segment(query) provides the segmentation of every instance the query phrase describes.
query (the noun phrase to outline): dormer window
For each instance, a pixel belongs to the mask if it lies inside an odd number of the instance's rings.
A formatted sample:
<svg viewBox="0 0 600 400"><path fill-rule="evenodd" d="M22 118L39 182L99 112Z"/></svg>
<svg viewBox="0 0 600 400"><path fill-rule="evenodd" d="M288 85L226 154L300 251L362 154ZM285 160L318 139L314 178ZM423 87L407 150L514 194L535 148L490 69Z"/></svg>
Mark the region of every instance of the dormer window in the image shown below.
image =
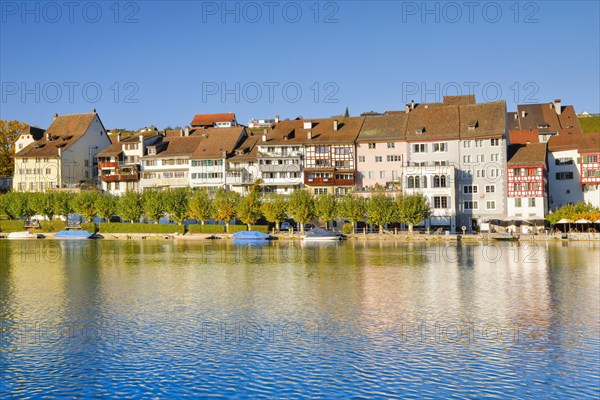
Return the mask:
<svg viewBox="0 0 600 400"><path fill-rule="evenodd" d="M473 122L469 122L468 126L468 130L475 130L478 126L478 121L471 121Z"/></svg>
<svg viewBox="0 0 600 400"><path fill-rule="evenodd" d="M156 153L156 148L152 147L149 147L148 150L148 154L151 155L155 155Z"/></svg>
<svg viewBox="0 0 600 400"><path fill-rule="evenodd" d="M415 133L418 134L423 134L425 131L425 127L421 127L421 128L416 129Z"/></svg>
<svg viewBox="0 0 600 400"><path fill-rule="evenodd" d="M537 125L538 129L547 129L549 128L549 124L548 124L544 122L541 123Z"/></svg>

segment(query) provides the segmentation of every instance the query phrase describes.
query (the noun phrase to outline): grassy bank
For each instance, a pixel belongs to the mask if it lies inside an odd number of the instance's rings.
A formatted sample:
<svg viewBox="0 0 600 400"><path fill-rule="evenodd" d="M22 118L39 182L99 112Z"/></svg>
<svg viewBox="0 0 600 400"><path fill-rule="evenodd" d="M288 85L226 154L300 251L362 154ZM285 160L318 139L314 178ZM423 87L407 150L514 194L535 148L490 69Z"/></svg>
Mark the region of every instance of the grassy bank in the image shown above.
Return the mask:
<svg viewBox="0 0 600 400"><path fill-rule="evenodd" d="M207 224L203 225L199 224L188 225L188 232L194 234L194 233L213 234L222 234L227 233L225 229L225 225L219 225ZM233 233L247 230L247 225L229 225L229 233ZM264 225L252 225L251 230L260 232L264 233L268 233L268 226Z"/></svg>

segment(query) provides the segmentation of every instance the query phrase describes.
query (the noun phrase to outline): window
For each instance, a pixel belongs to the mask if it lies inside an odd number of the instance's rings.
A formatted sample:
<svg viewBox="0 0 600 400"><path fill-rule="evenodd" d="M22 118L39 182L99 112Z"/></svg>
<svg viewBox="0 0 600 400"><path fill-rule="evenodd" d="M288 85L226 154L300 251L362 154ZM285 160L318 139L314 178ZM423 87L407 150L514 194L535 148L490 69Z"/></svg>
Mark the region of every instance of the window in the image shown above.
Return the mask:
<svg viewBox="0 0 600 400"><path fill-rule="evenodd" d="M51 174L51 168L46 168L45 172L47 175Z"/></svg>
<svg viewBox="0 0 600 400"><path fill-rule="evenodd" d="M402 160L402 156L400 155L388 155L387 158L387 162L401 162Z"/></svg>
<svg viewBox="0 0 600 400"><path fill-rule="evenodd" d="M382 162L382 156L375 156L375 162L377 163Z"/></svg>
<svg viewBox="0 0 600 400"><path fill-rule="evenodd" d="M597 163L598 161L598 156L583 156L583 163Z"/></svg>
<svg viewBox="0 0 600 400"><path fill-rule="evenodd" d="M376 143L368 143L368 148L371 149L376 149Z"/></svg>
<svg viewBox="0 0 600 400"><path fill-rule="evenodd" d="M471 141L469 140L465 140L467 141L463 141L463 148L471 148Z"/></svg>
<svg viewBox="0 0 600 400"><path fill-rule="evenodd" d="M485 155L483 154L478 154L477 157L477 162L485 162Z"/></svg>
<svg viewBox="0 0 600 400"><path fill-rule="evenodd" d="M380 177L381 179L385 179L386 175L386 171L380 171Z"/></svg>
<svg viewBox="0 0 600 400"><path fill-rule="evenodd" d="M478 186L476 185L466 185L464 186L463 187L463 193L467 194L478 193Z"/></svg>
<svg viewBox="0 0 600 400"><path fill-rule="evenodd" d="M556 173L556 180L568 180L573 179L573 172L558 172L560 173Z"/></svg>
<svg viewBox="0 0 600 400"><path fill-rule="evenodd" d="M463 158L463 163L471 163L471 155L464 155Z"/></svg>
<svg viewBox="0 0 600 400"><path fill-rule="evenodd" d="M447 187L447 179L445 175L436 175L434 176L433 177L433 188L443 188Z"/></svg>
<svg viewBox="0 0 600 400"><path fill-rule="evenodd" d="M415 144L414 143L413 148L414 153L423 153L427 152L426 145L427 144Z"/></svg>
<svg viewBox="0 0 600 400"><path fill-rule="evenodd" d="M491 143L492 144L490 145L495 147L500 145L500 140L497 138L492 138L493 139L490 139Z"/></svg>
<svg viewBox="0 0 600 400"><path fill-rule="evenodd" d="M478 208L478 201L465 201L464 204L464 210L477 210Z"/></svg>
<svg viewBox="0 0 600 400"><path fill-rule="evenodd" d="M494 201L486 201L486 209L489 210L495 210L496 208L496 202Z"/></svg>
<svg viewBox="0 0 600 400"><path fill-rule="evenodd" d="M499 154L495 153L496 154L491 154L490 159L491 157L491 161L499 161Z"/></svg>
<svg viewBox="0 0 600 400"><path fill-rule="evenodd" d="M359 156L358 159L359 162L365 162L365 156Z"/></svg>
<svg viewBox="0 0 600 400"><path fill-rule="evenodd" d="M475 147L478 148L482 148L484 143L484 140L482 139L476 139L475 142Z"/></svg>
<svg viewBox="0 0 600 400"><path fill-rule="evenodd" d="M529 207L535 207L536 205L536 199L534 198L529 198L529 199L528 203Z"/></svg>
<svg viewBox="0 0 600 400"><path fill-rule="evenodd" d="M485 176L485 170L477 170L476 173L477 178L484 178Z"/></svg>
<svg viewBox="0 0 600 400"><path fill-rule="evenodd" d="M569 157L563 157L565 158L561 158L555 159L555 165L569 165L573 164L573 159Z"/></svg>
<svg viewBox="0 0 600 400"><path fill-rule="evenodd" d="M448 207L448 198L445 196L434 196L433 199L434 207L432 208L439 209L447 209Z"/></svg>
<svg viewBox="0 0 600 400"><path fill-rule="evenodd" d="M521 175L521 171L520 168L514 168L513 171L514 176L519 176Z"/></svg>
<svg viewBox="0 0 600 400"><path fill-rule="evenodd" d="M433 152L444 152L448 151L447 144L448 143L434 143L433 146Z"/></svg>
<svg viewBox="0 0 600 400"><path fill-rule="evenodd" d="M520 198L515 198L515 207L522 207L522 199Z"/></svg>
<svg viewBox="0 0 600 400"><path fill-rule="evenodd" d="M494 193L495 191L495 185L486 185L485 188L485 192L488 193Z"/></svg>
<svg viewBox="0 0 600 400"><path fill-rule="evenodd" d="M328 153L329 151L329 150L328 146L319 146L315 148L315 152L318 153Z"/></svg>
<svg viewBox="0 0 600 400"><path fill-rule="evenodd" d="M494 178L500 177L500 169L496 168L494 169L490 169L489 172L489 177Z"/></svg>
<svg viewBox="0 0 600 400"><path fill-rule="evenodd" d="M395 143L393 142L388 142L387 145L388 150L390 148L395 148Z"/></svg>
<svg viewBox="0 0 600 400"><path fill-rule="evenodd" d="M375 172L373 171L368 171L368 175L369 179L375 179Z"/></svg>

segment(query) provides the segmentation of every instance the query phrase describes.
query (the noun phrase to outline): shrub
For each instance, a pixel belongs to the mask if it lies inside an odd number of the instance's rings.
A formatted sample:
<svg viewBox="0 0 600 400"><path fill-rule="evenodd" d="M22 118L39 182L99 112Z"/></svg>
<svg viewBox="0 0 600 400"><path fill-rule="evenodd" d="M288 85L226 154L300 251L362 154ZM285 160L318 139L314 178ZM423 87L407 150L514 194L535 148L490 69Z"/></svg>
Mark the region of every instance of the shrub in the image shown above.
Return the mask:
<svg viewBox="0 0 600 400"><path fill-rule="evenodd" d="M25 230L24 225L24 221L20 220L4 220L0 221L0 231L4 233L16 232L23 231Z"/></svg>
<svg viewBox="0 0 600 400"><path fill-rule="evenodd" d="M348 235L353 233L353 225L350 223L344 223L342 230L344 234Z"/></svg>
<svg viewBox="0 0 600 400"><path fill-rule="evenodd" d="M40 231L50 233L55 233L65 229L66 223L65 221L61 221L57 220L55 221L40 221Z"/></svg>
<svg viewBox="0 0 600 400"><path fill-rule="evenodd" d="M97 225L94 223L82 223L81 226L82 229L87 231L91 233L97 233Z"/></svg>
<svg viewBox="0 0 600 400"><path fill-rule="evenodd" d="M154 233L158 234L169 233L178 233L183 234L184 232L185 226L181 225L167 224L154 224L132 223L100 223L98 229L101 234L108 233Z"/></svg>
<svg viewBox="0 0 600 400"><path fill-rule="evenodd" d="M269 227L266 225L252 225L250 230L269 234ZM247 226L245 225L230 225L229 229L229 233L233 233L247 230Z"/></svg>

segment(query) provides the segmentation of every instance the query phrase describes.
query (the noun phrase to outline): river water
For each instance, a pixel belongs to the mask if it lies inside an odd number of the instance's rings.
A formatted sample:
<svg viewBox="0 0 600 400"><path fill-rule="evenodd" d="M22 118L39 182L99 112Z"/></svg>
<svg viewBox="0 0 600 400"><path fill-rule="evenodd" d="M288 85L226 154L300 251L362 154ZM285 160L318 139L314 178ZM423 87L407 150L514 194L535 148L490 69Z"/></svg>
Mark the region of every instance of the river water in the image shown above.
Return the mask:
<svg viewBox="0 0 600 400"><path fill-rule="evenodd" d="M544 243L438 244L365 241L308 245L296 242L240 245L222 241L205 242L156 240L124 241L4 241L0 241L0 397L73 397L164 398L200 396L292 398L309 397L431 397L598 398L600 373L600 245L596 243L548 244Z"/></svg>

